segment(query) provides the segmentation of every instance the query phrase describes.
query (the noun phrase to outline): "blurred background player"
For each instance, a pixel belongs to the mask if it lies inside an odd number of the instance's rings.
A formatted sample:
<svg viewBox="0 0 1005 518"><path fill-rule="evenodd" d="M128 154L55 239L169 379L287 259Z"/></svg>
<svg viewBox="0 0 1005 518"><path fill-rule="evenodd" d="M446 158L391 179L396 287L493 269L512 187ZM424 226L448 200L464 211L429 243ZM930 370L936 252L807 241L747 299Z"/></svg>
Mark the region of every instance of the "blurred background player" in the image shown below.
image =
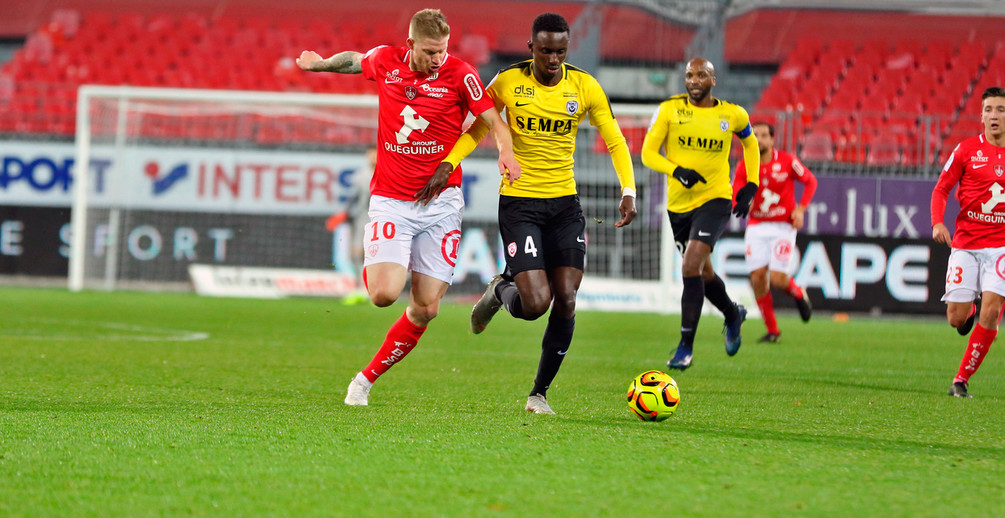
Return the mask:
<svg viewBox="0 0 1005 518"><path fill-rule="evenodd" d="M636 216L634 171L627 143L612 113L607 96L595 78L583 70L565 63L571 32L563 16L547 12L535 18L529 43L532 59L517 63L499 72L487 88L497 108L505 113L522 173L517 182L501 181L498 214L507 265L506 274L495 276L472 311L470 325L475 334L481 333L502 305L517 319L536 320L551 308L537 372L525 409L538 414L555 414L546 400L548 388L554 379L571 344L575 323L576 295L584 275L586 247L585 220L573 174L577 128L587 115L607 144L622 189L619 207L621 218L614 226L627 226ZM456 153L467 154L488 130L484 125L477 123L458 142Z"/></svg>
<svg viewBox="0 0 1005 518"><path fill-rule="evenodd" d="M362 275L364 252L363 239L363 230L368 217L368 212L370 196L370 185L376 165L377 149L373 146L368 146L365 152L366 162L364 166L354 171L350 180L349 193L345 211L335 215L329 220L329 228L344 222L348 230L344 246L348 249L349 260L353 268L353 273L357 278L360 287L363 283ZM365 289L360 288L343 298L343 303L347 305L353 305L365 303L368 299Z"/></svg>
<svg viewBox="0 0 1005 518"><path fill-rule="evenodd" d="M739 217L746 216L757 190L759 166L759 153L746 110L739 106L713 97L710 93L716 82L713 64L702 58L694 58L687 63L684 76L686 93L677 95L661 103L645 136L641 159L645 166L667 175L668 214L676 245L683 255L682 270L683 282L681 326L681 338L675 354L668 363L668 368L684 370L692 363L693 344L705 297L725 316L725 348L728 355L735 355L741 346L741 326L746 316L746 309L732 300L727 293L722 279L714 272L710 258L713 247L726 228L731 212ZM737 192L734 206L730 179L729 152L733 134L741 140L748 183ZM660 151L665 146L665 157Z"/></svg>
<svg viewBox="0 0 1005 518"><path fill-rule="evenodd" d="M947 321L965 336L973 326L963 358L949 391L950 396L971 397L968 391L969 379L979 368L996 336L1005 297L1005 280L1000 263L1005 256L1005 191L1002 177L1005 172L1005 89L995 86L983 91L981 119L984 127L983 134L962 141L953 151L942 170L931 199L932 236L935 241L951 246L952 250L948 263L945 294L941 299L947 303ZM955 235L951 236L943 221L949 193L957 185L957 197L961 205L955 224Z"/></svg>
<svg viewBox="0 0 1005 518"><path fill-rule="evenodd" d="M347 50L324 60L313 51L304 51L297 60L298 67L307 71L361 74L378 84L379 97L377 166L370 187L369 221L365 229L366 250L363 277L371 301L380 308L392 305L402 293L411 270L411 292L405 313L392 325L373 360L349 383L345 404L367 406L369 391L376 379L401 360L415 347L430 321L438 314L439 303L452 279L464 205L461 189L461 168L442 162L460 134L465 117L470 111L492 129L499 151L499 171L519 172L519 166L513 157L511 138L485 91L475 68L447 53L450 29L441 11L427 8L411 17L406 47L379 46L364 54ZM443 95L426 96L426 91Z"/></svg>
<svg viewBox="0 0 1005 518"><path fill-rule="evenodd" d="M803 227L804 213L816 191L817 181L811 171L794 155L774 149L774 127L766 122L757 122L752 126L760 154L759 183L757 193L751 206L744 238L746 264L750 274L750 283L767 329L767 334L757 341L764 343L779 342L780 335L774 311L771 288L783 290L794 299L802 321L807 322L813 312L807 293L789 275L791 262L796 246L796 232ZM747 183L745 162L741 160L735 169L733 189L735 195ZM800 203L795 202L795 181L804 184Z"/></svg>

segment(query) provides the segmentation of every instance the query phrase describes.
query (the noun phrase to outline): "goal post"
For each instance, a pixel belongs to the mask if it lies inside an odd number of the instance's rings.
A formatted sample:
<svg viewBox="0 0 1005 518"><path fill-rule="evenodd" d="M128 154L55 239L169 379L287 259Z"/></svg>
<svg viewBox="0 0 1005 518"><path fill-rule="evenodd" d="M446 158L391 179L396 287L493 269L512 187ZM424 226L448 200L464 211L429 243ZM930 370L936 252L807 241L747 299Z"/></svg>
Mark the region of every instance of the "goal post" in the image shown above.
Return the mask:
<svg viewBox="0 0 1005 518"><path fill-rule="evenodd" d="M353 184L366 167L365 149L376 144L377 96L210 90L86 85L78 91L75 161L70 232L68 287L72 290L92 289L191 290L197 279L214 279L228 285L245 284L247 295L260 296L263 285L279 283L267 269L284 269L284 282L300 288L330 282L320 277L304 277L304 272L330 272L358 283L358 263L350 256L362 224L337 219L351 201ZM577 186L587 223L587 265L577 305L584 309L661 312L680 311L679 258L666 220L665 177L642 168L639 155L642 140L656 106L614 104L613 109L632 150L635 163L639 214L631 225L619 229L612 226L619 218L620 187L604 142L587 120L580 126L575 153ZM497 153L487 138L463 164L465 211L450 296L476 297L487 282L505 266L505 250L498 233L498 185Z"/></svg>
<svg viewBox="0 0 1005 518"><path fill-rule="evenodd" d="M331 269L336 237L324 225L327 218L345 208L345 174L364 165L361 147L375 131L377 98L371 96L83 85L78 91L77 117L68 278L69 289L116 289L125 283L137 289L164 289L173 285L188 287L188 264L207 262L223 265ZM233 234L249 230L254 234L242 245ZM298 250L282 250L282 246L300 246L300 240L313 240ZM169 244L173 256L164 257ZM227 245L238 245L229 255ZM262 241L272 241L272 249L266 247Z"/></svg>

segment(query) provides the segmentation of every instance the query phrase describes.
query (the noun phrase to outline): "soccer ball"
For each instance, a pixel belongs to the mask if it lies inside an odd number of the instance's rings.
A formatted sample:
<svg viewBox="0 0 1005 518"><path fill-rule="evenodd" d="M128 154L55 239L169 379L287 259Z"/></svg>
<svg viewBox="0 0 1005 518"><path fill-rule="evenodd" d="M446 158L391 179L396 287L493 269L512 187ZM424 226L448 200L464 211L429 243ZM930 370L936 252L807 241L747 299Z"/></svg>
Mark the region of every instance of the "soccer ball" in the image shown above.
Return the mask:
<svg viewBox="0 0 1005 518"><path fill-rule="evenodd" d="M643 421L662 421L670 417L678 408L680 400L680 394L676 381L669 375L660 371L653 370L642 373L632 380L627 393L628 409Z"/></svg>

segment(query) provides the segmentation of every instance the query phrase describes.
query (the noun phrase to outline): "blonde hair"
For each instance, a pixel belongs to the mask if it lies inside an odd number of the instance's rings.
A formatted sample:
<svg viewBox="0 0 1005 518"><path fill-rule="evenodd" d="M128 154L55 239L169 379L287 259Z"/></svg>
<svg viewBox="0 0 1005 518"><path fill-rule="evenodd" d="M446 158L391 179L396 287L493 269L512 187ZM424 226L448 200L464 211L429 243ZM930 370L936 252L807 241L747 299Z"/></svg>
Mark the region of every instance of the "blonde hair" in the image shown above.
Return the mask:
<svg viewBox="0 0 1005 518"><path fill-rule="evenodd" d="M409 27L409 37L414 40L423 39L442 39L450 36L450 28L446 21L446 17L437 9L424 9L415 13L411 19Z"/></svg>

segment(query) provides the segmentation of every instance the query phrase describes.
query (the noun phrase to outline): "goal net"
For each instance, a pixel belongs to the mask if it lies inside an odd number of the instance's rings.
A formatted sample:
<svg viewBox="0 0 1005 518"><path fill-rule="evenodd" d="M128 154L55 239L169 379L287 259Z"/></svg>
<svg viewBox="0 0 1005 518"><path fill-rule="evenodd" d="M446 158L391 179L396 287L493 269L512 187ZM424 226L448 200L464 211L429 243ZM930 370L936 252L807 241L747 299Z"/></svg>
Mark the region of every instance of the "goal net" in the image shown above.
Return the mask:
<svg viewBox="0 0 1005 518"><path fill-rule="evenodd" d="M122 87L82 86L78 96L76 163L90 166L76 168L72 214L69 289L191 289L194 281L209 279L219 286L244 289L239 294L269 293L277 284L315 294L338 295L357 287L359 262L354 250L362 224L343 217L355 198L354 187L368 171L365 151L376 144L377 98L373 96ZM642 140L655 106L614 105L615 112L632 149L638 187L638 217L627 227L616 229L620 189L606 147L590 124L581 125L576 153L576 177L587 222L588 258L578 306L585 309L669 312L679 307L679 283L675 278L677 255L666 223L664 177L643 169L638 158ZM452 296L476 296L505 263L497 225L498 176L495 151L487 138L464 164L465 218L457 254Z"/></svg>
<svg viewBox="0 0 1005 518"><path fill-rule="evenodd" d="M376 123L376 98L363 96L263 93L238 91L82 86L78 95L76 162L90 167L77 167L71 217L70 289L169 289L190 287L192 267L208 267L212 284L259 295L278 289L336 294L352 290L357 277L349 252L349 234L346 223L333 225L331 219L347 209L354 175L367 174L364 147L372 144ZM325 274L304 276L305 271Z"/></svg>

